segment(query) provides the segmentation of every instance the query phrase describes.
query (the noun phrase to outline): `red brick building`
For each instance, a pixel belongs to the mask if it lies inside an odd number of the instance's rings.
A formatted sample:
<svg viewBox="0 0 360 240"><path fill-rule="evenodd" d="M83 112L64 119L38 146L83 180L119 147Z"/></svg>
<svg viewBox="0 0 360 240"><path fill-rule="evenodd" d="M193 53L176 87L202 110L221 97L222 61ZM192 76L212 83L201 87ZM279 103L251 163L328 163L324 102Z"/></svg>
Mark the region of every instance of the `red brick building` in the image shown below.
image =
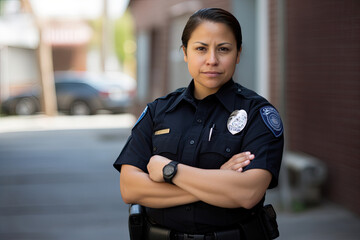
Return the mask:
<svg viewBox="0 0 360 240"><path fill-rule="evenodd" d="M243 33L243 50L239 66L234 79L245 86L253 89L270 100L280 111L286 126L287 151L306 153L319 159L326 164L328 173L325 185L325 197L350 209L359 214L360 184L360 22L360 2L356 0L294 0L290 1L280 0L192 0L130 0L130 8L136 21L138 45L138 78L140 108L144 107L145 103L178 87L186 86L190 80L180 47L181 32L189 16L199 8L210 7L220 7L230 11L239 19Z"/></svg>
<svg viewBox="0 0 360 240"><path fill-rule="evenodd" d="M325 193L328 198L347 207L360 214L360 94L360 1L354 0L321 0L317 1L305 0L297 0L295 1L288 1L285 7L286 21L286 28L285 81L285 98L288 142L288 149L297 152L304 152L318 158L326 163L328 174Z"/></svg>

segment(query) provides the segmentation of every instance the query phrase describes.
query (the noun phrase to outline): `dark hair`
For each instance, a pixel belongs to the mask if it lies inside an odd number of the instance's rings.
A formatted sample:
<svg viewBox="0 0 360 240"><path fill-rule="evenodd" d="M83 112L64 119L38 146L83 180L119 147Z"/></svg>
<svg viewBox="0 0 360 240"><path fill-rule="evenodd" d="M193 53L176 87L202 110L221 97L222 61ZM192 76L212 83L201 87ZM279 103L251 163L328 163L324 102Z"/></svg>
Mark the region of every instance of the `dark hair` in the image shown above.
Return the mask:
<svg viewBox="0 0 360 240"><path fill-rule="evenodd" d="M239 51L241 47L242 43L242 38L241 27L237 19L230 13L220 8L205 8L199 10L192 15L189 19L187 23L184 28L181 40L182 40L182 46L186 49L190 38L192 33L201 23L205 21L209 21L217 23L222 23L228 26L232 31L235 37L237 45L237 50Z"/></svg>

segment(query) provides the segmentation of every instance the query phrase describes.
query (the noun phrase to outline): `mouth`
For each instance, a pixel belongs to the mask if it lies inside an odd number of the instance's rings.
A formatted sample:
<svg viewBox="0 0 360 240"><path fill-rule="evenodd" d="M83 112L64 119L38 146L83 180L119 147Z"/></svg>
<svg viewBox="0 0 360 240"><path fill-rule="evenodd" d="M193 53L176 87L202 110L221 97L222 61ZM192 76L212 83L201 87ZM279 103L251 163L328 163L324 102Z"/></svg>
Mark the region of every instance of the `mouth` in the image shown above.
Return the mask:
<svg viewBox="0 0 360 240"><path fill-rule="evenodd" d="M201 73L203 73L203 74L209 77L216 77L220 75L221 73L222 72L212 71L205 71Z"/></svg>

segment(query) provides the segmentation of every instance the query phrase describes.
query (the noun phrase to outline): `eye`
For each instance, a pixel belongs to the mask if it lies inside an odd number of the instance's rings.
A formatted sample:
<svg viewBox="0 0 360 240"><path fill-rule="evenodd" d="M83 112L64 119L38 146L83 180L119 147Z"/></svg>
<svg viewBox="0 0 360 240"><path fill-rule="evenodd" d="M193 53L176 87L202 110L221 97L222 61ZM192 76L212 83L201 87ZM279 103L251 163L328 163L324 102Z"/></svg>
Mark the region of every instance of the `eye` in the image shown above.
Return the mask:
<svg viewBox="0 0 360 240"><path fill-rule="evenodd" d="M219 50L221 52L228 52L229 50L229 48L225 47L220 47Z"/></svg>
<svg viewBox="0 0 360 240"><path fill-rule="evenodd" d="M206 51L206 48L204 47L197 47L196 50L199 51Z"/></svg>

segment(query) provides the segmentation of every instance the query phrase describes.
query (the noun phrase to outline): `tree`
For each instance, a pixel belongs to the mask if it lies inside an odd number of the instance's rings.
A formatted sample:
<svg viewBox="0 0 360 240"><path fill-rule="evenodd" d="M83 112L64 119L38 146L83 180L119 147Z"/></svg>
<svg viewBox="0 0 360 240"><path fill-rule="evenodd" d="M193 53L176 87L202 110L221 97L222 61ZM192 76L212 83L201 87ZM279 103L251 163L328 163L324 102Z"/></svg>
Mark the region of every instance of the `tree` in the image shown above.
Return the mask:
<svg viewBox="0 0 360 240"><path fill-rule="evenodd" d="M37 17L32 8L31 3L27 0L21 0L21 3L24 10L30 13L33 17L37 28L39 33L39 42L37 50L37 59L39 68L40 76L40 80L42 88L42 96L41 100L42 108L45 114L49 116L53 116L57 115L57 104L55 87L53 65L52 54L52 50L50 45L44 41L43 37L43 33L45 22L41 19Z"/></svg>

